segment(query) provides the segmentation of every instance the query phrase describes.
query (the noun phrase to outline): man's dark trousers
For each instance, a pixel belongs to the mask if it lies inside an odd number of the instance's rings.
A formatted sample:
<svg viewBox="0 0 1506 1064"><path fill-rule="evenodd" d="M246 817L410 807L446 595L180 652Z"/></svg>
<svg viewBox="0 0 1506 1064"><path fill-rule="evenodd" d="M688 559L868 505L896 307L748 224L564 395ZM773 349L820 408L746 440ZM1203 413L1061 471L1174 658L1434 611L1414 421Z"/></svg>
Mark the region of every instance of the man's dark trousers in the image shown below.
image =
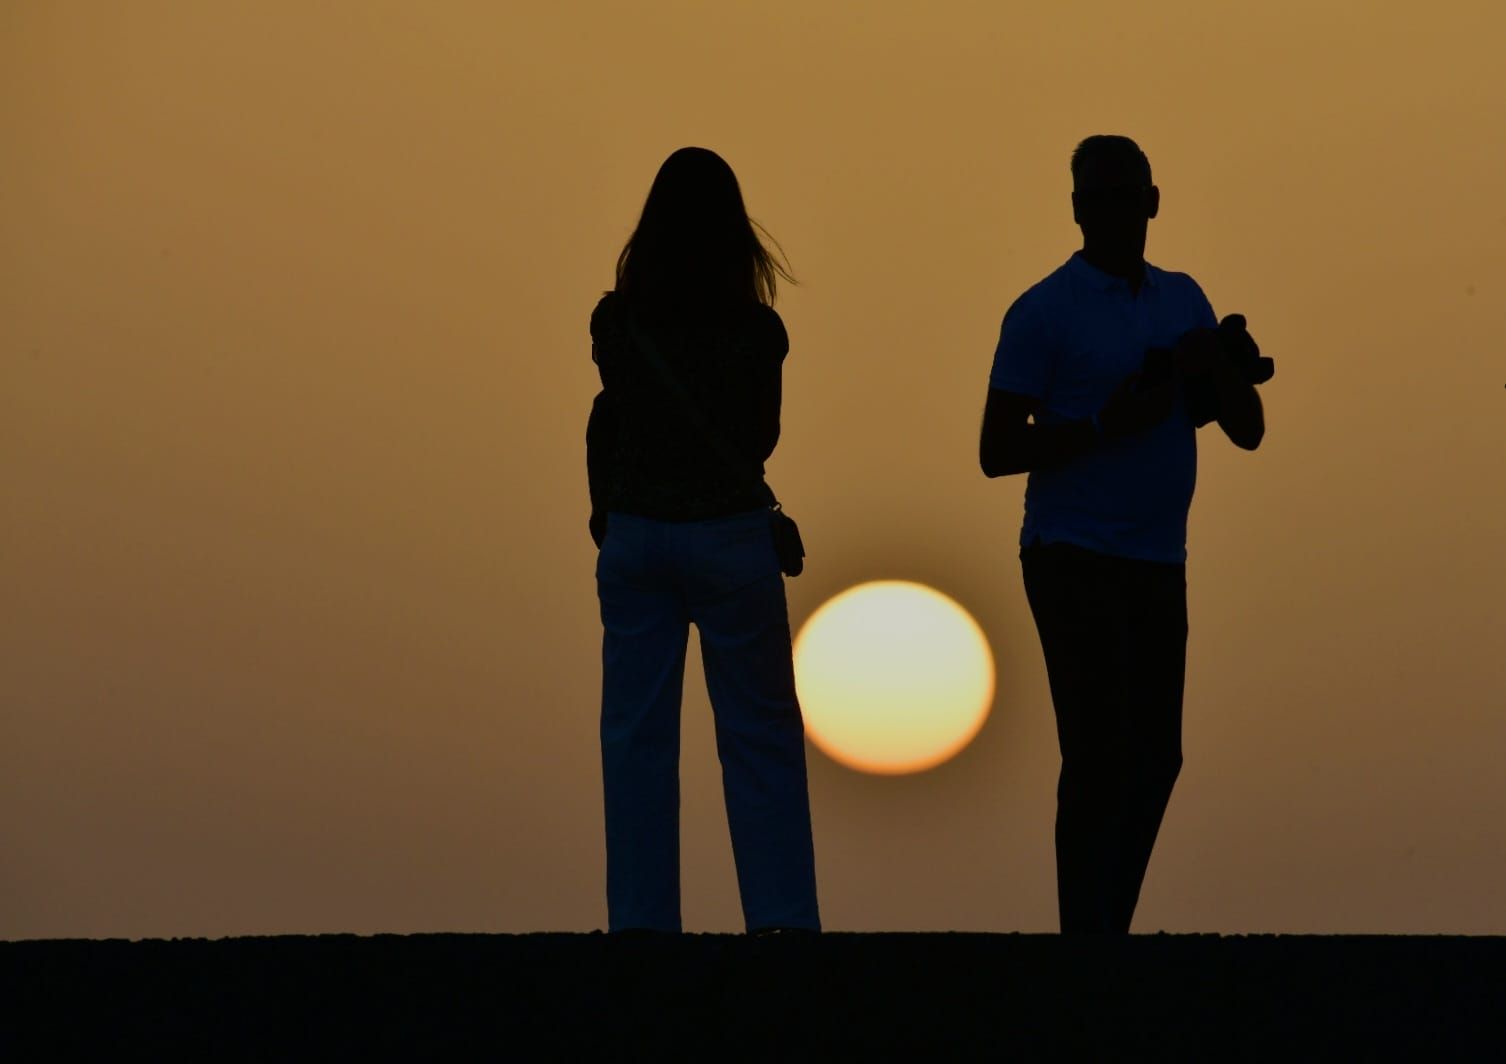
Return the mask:
<svg viewBox="0 0 1506 1064"><path fill-rule="evenodd" d="M1159 826L1181 765L1181 724L1187 630L1185 566L1114 557L1066 543L1036 543L1021 549L1024 584L1043 647L1062 757L1056 826L1058 893L1062 932L1127 933Z"/></svg>

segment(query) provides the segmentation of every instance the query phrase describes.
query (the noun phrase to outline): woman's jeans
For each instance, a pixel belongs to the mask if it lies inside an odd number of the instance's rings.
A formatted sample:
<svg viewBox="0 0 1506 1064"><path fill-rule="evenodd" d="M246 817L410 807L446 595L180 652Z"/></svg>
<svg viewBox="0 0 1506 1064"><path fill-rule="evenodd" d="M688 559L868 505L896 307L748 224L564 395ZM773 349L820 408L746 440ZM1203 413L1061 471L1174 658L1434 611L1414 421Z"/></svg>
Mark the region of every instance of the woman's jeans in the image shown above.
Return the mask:
<svg viewBox="0 0 1506 1064"><path fill-rule="evenodd" d="M601 736L604 778L609 929L680 930L679 841L679 761L681 691L690 622L699 628L705 677L713 709L727 813L745 921L749 930L772 927L819 929L802 720L796 696L784 588L765 510L705 521L667 522L611 512L596 573L604 631Z"/></svg>

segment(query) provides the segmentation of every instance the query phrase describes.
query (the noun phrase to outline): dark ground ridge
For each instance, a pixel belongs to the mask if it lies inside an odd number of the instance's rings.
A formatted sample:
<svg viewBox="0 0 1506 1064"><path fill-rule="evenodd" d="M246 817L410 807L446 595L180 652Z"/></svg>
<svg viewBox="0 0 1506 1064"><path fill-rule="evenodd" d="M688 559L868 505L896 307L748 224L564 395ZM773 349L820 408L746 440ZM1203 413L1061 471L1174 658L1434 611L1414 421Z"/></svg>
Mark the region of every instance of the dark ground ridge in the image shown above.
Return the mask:
<svg viewBox="0 0 1506 1064"><path fill-rule="evenodd" d="M16 1061L105 1052L220 1060L266 1060L370 1052L427 1058L481 1056L492 1059L1079 1059L1229 1060L1506 1059L1506 938L1434 936L1264 936L1158 935L1103 939L1021 934L929 933L830 933L819 936L755 938L733 935L621 936L548 934L334 935L155 940L48 940L0 942L0 1058Z"/></svg>

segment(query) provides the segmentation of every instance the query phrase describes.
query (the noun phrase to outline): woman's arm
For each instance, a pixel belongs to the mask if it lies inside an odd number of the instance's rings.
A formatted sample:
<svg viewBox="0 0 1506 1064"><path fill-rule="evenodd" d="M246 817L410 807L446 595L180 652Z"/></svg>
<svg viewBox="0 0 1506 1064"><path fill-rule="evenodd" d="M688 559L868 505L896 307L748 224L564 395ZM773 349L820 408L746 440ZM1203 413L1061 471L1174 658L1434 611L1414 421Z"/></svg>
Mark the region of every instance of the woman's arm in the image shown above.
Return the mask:
<svg viewBox="0 0 1506 1064"><path fill-rule="evenodd" d="M606 514L606 500L613 449L617 436L617 411L604 388L593 400L586 432L586 455L591 513L588 526L594 542L600 547L605 530ZM592 349L593 362L597 357L594 342Z"/></svg>
<svg viewBox="0 0 1506 1064"><path fill-rule="evenodd" d="M769 306L760 309L761 342L764 351L750 396L751 402L748 413L748 438L755 460L760 463L766 462L776 448L781 433L782 368L789 349L788 335L778 314Z"/></svg>
<svg viewBox="0 0 1506 1064"><path fill-rule="evenodd" d="M755 396L751 413L750 436L754 456L759 463L767 461L777 446L781 431L782 367L777 362L765 376Z"/></svg>

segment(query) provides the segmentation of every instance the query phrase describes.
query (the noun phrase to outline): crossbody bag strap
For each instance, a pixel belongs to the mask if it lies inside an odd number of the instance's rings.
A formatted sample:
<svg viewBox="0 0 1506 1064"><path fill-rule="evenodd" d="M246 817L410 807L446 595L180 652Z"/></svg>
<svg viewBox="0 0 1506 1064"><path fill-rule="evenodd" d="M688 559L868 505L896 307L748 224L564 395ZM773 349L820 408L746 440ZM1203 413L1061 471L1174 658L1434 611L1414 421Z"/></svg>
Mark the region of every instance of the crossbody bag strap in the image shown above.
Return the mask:
<svg viewBox="0 0 1506 1064"><path fill-rule="evenodd" d="M729 471L747 478L755 472L755 467L732 453L721 436L670 367L656 345L632 318L630 313L625 313L628 330L636 346L654 368L670 391L681 405L685 413ZM761 473L756 478L771 508L780 510L780 503Z"/></svg>

